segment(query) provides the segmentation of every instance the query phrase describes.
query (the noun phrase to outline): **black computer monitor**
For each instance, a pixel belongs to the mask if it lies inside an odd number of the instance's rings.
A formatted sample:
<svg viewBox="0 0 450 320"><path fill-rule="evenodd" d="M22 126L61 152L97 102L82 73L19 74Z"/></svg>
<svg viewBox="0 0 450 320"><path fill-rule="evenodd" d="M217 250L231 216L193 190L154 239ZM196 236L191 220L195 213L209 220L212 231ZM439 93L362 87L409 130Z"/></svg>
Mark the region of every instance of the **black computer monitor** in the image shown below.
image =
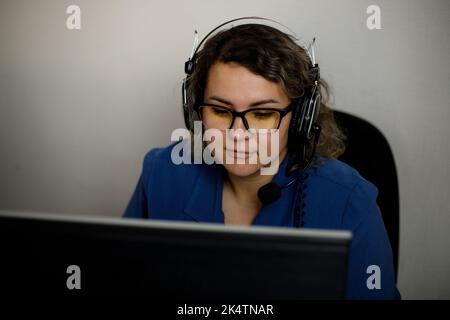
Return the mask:
<svg viewBox="0 0 450 320"><path fill-rule="evenodd" d="M222 299L338 299L344 297L348 255L351 236L351 232L297 229L276 227L227 226L218 224L109 218L79 217L57 215L2 213L0 217L1 273L1 290L3 294L17 295L110 297L119 298ZM74 276L77 271L79 288L68 285L69 277Z"/></svg>

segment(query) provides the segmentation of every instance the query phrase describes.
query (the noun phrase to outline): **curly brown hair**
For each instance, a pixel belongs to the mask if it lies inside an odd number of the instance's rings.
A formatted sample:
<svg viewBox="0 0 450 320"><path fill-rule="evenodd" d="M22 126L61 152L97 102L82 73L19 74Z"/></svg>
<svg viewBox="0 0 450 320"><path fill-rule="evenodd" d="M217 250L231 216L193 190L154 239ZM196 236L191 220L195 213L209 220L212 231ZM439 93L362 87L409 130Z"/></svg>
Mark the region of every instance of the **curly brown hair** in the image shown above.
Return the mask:
<svg viewBox="0 0 450 320"><path fill-rule="evenodd" d="M216 62L228 63L233 62L245 67L252 72L280 85L291 100L301 98L305 93L305 89L311 86L314 82L314 76L310 71L311 61L307 51L296 43L294 37L268 25L251 23L237 26L219 32L207 40L202 48L197 53L195 57L195 67L193 72L188 78L186 91L190 99L191 108L203 102L208 72L211 66ZM316 148L316 155L326 158L337 158L345 151L345 136L336 123L333 112L328 105L330 101L330 93L328 84L321 78L319 84L322 99L318 122L322 129L319 141Z"/></svg>

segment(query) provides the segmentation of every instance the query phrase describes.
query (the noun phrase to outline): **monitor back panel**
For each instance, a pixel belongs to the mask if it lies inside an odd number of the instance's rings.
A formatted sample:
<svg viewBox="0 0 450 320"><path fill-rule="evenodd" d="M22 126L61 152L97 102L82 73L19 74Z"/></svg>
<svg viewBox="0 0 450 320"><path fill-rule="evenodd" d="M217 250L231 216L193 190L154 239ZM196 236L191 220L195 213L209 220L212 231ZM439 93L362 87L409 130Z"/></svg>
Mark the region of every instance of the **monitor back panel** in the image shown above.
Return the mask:
<svg viewBox="0 0 450 320"><path fill-rule="evenodd" d="M248 232L241 228L213 227L203 226L199 228L189 223L153 223L147 221L140 226L135 223L96 223L73 220L0 217L0 227L2 294L35 295L56 295L125 298L218 299L338 299L344 296L348 252L350 240L349 236L331 233L325 236L298 230L272 232L270 227L260 232ZM73 265L78 266L81 289L68 289L67 280L72 274L67 268Z"/></svg>

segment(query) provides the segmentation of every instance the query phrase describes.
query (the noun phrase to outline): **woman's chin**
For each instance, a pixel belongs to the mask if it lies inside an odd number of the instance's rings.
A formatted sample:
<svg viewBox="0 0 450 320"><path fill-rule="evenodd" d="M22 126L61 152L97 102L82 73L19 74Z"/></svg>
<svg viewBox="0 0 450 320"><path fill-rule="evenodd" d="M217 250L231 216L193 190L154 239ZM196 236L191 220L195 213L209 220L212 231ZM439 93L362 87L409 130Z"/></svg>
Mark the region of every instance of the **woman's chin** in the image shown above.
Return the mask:
<svg viewBox="0 0 450 320"><path fill-rule="evenodd" d="M228 173L237 176L244 177L248 176L253 175L259 171L261 167L259 164L223 164L224 168L226 169Z"/></svg>

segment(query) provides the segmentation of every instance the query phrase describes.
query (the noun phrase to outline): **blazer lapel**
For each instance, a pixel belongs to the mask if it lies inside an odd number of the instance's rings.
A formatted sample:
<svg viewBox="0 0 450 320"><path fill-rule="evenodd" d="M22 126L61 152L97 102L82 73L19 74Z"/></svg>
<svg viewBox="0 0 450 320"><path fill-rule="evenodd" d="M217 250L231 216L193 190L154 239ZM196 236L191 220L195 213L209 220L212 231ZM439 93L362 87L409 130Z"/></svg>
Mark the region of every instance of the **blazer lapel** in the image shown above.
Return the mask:
<svg viewBox="0 0 450 320"><path fill-rule="evenodd" d="M219 222L221 218L217 215L221 210L221 200L218 199L218 193L222 194L223 182L223 172L225 169L219 164L207 165L201 164L200 171L192 190L186 191L191 193L186 202L184 208L184 214L198 222Z"/></svg>

